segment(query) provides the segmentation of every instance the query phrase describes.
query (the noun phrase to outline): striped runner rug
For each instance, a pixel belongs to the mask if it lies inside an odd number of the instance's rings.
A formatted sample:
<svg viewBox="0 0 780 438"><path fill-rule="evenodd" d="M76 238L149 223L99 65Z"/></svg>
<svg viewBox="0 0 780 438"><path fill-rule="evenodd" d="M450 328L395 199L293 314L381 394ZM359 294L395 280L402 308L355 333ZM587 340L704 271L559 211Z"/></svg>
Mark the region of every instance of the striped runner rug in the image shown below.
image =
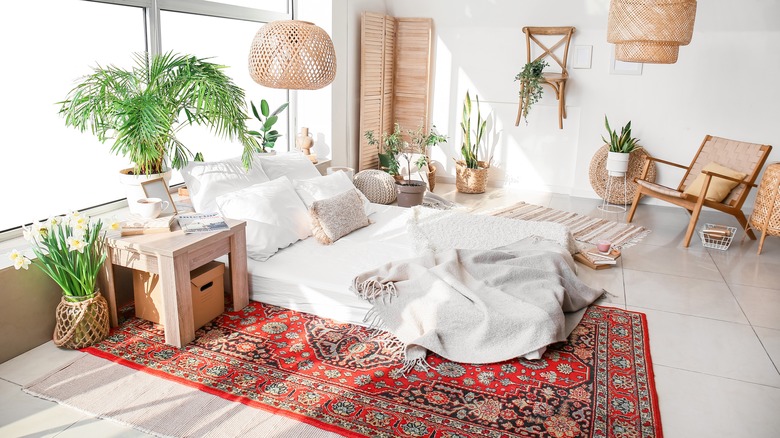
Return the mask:
<svg viewBox="0 0 780 438"><path fill-rule="evenodd" d="M608 220L526 203L520 202L511 206L488 213L495 216L531 221L548 221L562 224L568 227L576 241L595 245L600 240L610 241L614 247L623 248L636 244L649 234L651 230L635 225Z"/></svg>

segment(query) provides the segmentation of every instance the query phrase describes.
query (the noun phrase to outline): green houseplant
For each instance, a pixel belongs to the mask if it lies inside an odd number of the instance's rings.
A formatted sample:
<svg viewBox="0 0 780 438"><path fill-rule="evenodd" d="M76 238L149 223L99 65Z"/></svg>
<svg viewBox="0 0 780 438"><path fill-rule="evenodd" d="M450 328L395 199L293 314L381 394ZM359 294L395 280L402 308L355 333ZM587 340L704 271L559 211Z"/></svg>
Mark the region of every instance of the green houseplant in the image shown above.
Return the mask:
<svg viewBox="0 0 780 438"><path fill-rule="evenodd" d="M400 172L400 164L397 157L403 147L403 134L400 127L396 122L393 133L382 133L381 138L377 138L373 130L367 131L363 134L369 145L376 147L378 155L380 167L391 175L398 179L402 179Z"/></svg>
<svg viewBox="0 0 780 438"><path fill-rule="evenodd" d="M527 116L532 106L538 102L542 98L543 92L542 83L543 71L549 64L543 59L538 59L524 65L522 71L516 75L515 80L520 81L521 85L519 94L522 108L522 117L528 125Z"/></svg>
<svg viewBox="0 0 780 438"><path fill-rule="evenodd" d="M83 132L89 129L102 143L113 138L112 153L128 157L135 165L134 173L146 174L162 173L168 163L175 170L185 166L192 154L176 137L178 130L189 125L204 125L220 136L239 140L244 146L243 162L249 168L251 161L251 153L259 149L257 141L247 132L244 93L223 71L225 67L191 55L168 53L159 55L135 54L134 65L129 69L112 66L94 68L92 74L83 77L60 104L60 112L67 126L72 126Z"/></svg>
<svg viewBox="0 0 780 438"><path fill-rule="evenodd" d="M482 193L486 190L488 171L491 160L483 161L479 159L480 151L486 131L487 119L483 119L479 107L479 98L475 95L476 105L476 127L472 130L472 104L468 90L463 105L461 127L463 138L461 149L462 160L456 160L456 189L462 193Z"/></svg>
<svg viewBox="0 0 780 438"><path fill-rule="evenodd" d="M24 235L36 257L34 264L56 282L61 288L63 297L56 311L56 325L54 335L54 341L56 345L68 348L83 348L101 340L108 334L108 305L97 288L97 278L106 256L104 248L105 231L103 231L103 222L99 220L94 221L78 212L74 212L69 215L51 218L43 224L37 223L24 228ZM27 269L32 261L15 249L10 256L16 269ZM119 224L115 222L110 224L110 228L117 229Z"/></svg>
<svg viewBox="0 0 780 438"><path fill-rule="evenodd" d="M261 126L260 131L251 130L247 133L256 137L259 145L259 152L267 153L274 148L276 140L282 136L278 131L273 129L273 125L278 121L278 115L288 107L288 103L284 103L271 113L268 102L262 98L259 113L253 102L250 102L253 115L260 122Z"/></svg>
<svg viewBox="0 0 780 438"><path fill-rule="evenodd" d="M430 149L442 143L447 142L447 136L438 133L434 125L426 135L422 125L415 131L409 131L408 133L410 140L410 147L420 155L415 164L419 170L425 168L430 191L434 191L436 168L430 161Z"/></svg>
<svg viewBox="0 0 780 438"><path fill-rule="evenodd" d="M631 152L642 148L638 144L638 139L632 137L631 130L631 121L621 128L619 136L616 131L611 128L606 115L605 116L605 126L608 132L609 140L602 135L602 139L608 147L608 154L606 166L609 176L624 176L627 171Z"/></svg>

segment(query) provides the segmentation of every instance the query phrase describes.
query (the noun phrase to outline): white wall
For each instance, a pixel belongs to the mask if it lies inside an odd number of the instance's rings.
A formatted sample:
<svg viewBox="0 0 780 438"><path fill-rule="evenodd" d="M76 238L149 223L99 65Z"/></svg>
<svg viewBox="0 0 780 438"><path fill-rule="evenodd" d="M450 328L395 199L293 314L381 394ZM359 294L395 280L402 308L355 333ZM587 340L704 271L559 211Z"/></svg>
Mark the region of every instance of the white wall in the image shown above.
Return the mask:
<svg viewBox="0 0 780 438"><path fill-rule="evenodd" d="M464 91L479 94L485 112L494 112L493 138L495 167L490 177L497 183L595 197L588 180L588 167L594 152L602 145L603 118L606 113L615 127L631 120L635 135L652 155L688 164L705 134L780 146L780 131L773 126L780 89L775 73L780 70L780 21L780 1L749 0L737 2L726 0L700 0L692 44L681 48L678 63L670 65L645 65L641 76L610 75L609 68L611 45L606 42L608 0L364 0L355 1L333 0L334 41L346 31L346 60L339 52L339 69L346 68L346 96L334 92L333 103L346 102L346 144L333 146L354 166L358 141L360 13L364 10L408 17L433 17L436 61L432 121L451 141L433 157L446 165L446 173L454 174L451 156L456 157L460 142L459 119ZM526 26L576 26L572 46L593 45L592 69L571 69L567 93L568 115L562 131L557 128L557 103L547 87L544 99L532 110L528 125L515 126L518 85L513 79L525 62L525 42L521 27ZM658 182L675 186L679 174L661 169ZM775 151L769 161L777 160L780 152Z"/></svg>

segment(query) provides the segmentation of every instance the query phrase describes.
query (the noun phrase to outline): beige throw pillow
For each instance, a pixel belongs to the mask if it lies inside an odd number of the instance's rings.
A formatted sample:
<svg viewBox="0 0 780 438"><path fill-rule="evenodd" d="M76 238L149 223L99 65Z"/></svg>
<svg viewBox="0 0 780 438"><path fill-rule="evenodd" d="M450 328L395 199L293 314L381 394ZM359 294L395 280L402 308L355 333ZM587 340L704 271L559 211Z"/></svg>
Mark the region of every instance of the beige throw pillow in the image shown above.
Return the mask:
<svg viewBox="0 0 780 438"><path fill-rule="evenodd" d="M705 198L707 200L715 202L721 202L728 196L732 189L739 184L736 182L720 178L713 176L710 182ZM704 166L703 170L710 171L741 180L747 175L741 172L736 171L720 165L714 162L712 162ZM705 179L705 175L701 172L689 186L685 188L684 193L690 195L698 197Z"/></svg>
<svg viewBox="0 0 780 438"><path fill-rule="evenodd" d="M319 242L325 244L330 244L353 231L366 226L371 223L365 213L362 200L356 190L353 189L323 200L314 201L310 208L310 214L312 221L312 233Z"/></svg>

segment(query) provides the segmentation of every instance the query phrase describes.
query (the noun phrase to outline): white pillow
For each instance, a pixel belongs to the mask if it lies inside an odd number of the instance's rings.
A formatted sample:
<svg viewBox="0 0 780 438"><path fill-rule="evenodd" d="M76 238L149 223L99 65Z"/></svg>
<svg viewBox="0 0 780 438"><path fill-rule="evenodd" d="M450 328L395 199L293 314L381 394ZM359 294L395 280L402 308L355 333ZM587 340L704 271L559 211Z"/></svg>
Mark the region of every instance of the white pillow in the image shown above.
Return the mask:
<svg viewBox="0 0 780 438"><path fill-rule="evenodd" d="M290 180L284 176L272 181L255 185L217 197L216 202L222 215L229 218L247 220L246 234L247 256L264 262L279 250L311 235L311 223L308 210L296 193Z"/></svg>
<svg viewBox="0 0 780 438"><path fill-rule="evenodd" d="M263 169L256 160L252 163L252 167L248 171L244 168L240 157L214 162L190 162L181 172L188 190L195 212L217 212L217 206L215 200L220 195L257 184L270 181Z"/></svg>
<svg viewBox="0 0 780 438"><path fill-rule="evenodd" d="M343 193L350 190L356 190L363 204L365 213L368 216L374 212L373 206L363 193L356 189L349 177L345 172L336 172L329 175L308 179L294 181L295 190L303 201L307 208L311 208L312 204L316 201L327 199Z"/></svg>
<svg viewBox="0 0 780 438"><path fill-rule="evenodd" d="M306 156L299 152L289 152L289 153L267 156L257 156L258 161L261 163L263 169L270 180L273 180L286 175L292 181L303 179L308 179L320 176L320 173L314 165Z"/></svg>

